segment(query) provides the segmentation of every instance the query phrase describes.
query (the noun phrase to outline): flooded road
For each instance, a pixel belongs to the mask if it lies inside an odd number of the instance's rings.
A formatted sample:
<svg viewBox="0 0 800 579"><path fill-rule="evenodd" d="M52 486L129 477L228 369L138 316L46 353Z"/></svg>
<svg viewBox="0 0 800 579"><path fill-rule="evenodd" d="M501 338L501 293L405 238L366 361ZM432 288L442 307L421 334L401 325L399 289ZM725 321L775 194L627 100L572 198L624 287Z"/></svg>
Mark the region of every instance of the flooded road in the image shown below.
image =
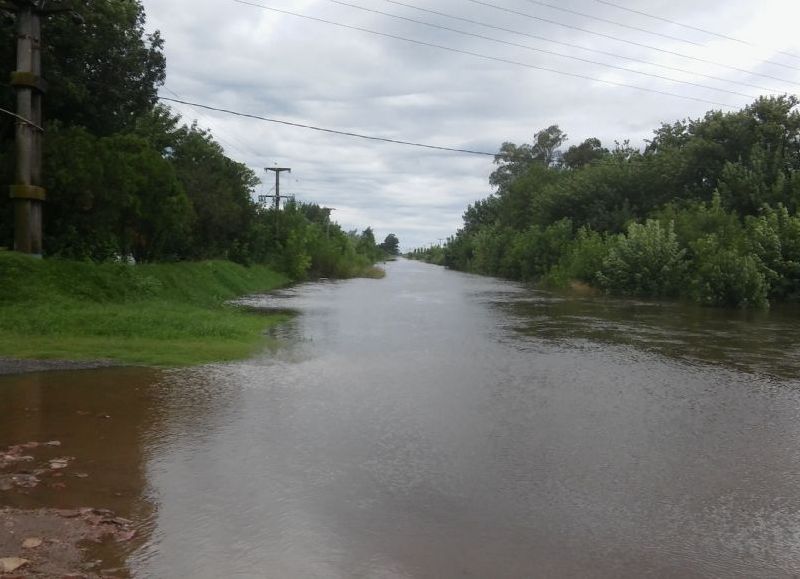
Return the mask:
<svg viewBox="0 0 800 579"><path fill-rule="evenodd" d="M786 308L758 314L699 309L682 305L557 296L505 282L401 260L389 265L386 279L308 284L249 301L263 307L297 310L298 316L275 332L280 345L242 363L176 371L113 369L0 377L0 444L56 439L87 475L57 490L45 486L25 494L0 493L0 505L106 506L138 522L140 535L122 554L135 577L436 578L711 576L786 577L800 574L800 312Z"/></svg>

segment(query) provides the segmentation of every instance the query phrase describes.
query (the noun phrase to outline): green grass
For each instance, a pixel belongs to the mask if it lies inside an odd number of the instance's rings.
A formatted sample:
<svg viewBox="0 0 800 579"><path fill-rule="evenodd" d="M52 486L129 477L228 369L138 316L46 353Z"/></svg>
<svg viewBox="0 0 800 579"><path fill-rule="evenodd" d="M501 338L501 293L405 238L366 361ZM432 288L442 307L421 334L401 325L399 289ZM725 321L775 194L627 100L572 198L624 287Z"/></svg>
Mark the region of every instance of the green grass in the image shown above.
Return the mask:
<svg viewBox="0 0 800 579"><path fill-rule="evenodd" d="M265 330L287 319L287 315L254 313L224 303L230 299L252 293L267 291L288 284L288 278L263 266L246 267L221 261L131 266L37 259L9 252L0 252L0 355L22 358L109 359L122 363L162 366L180 366L245 358L266 344Z"/></svg>
<svg viewBox="0 0 800 579"><path fill-rule="evenodd" d="M387 275L384 269L377 266L371 266L361 271L358 277L368 278L375 279L382 279Z"/></svg>

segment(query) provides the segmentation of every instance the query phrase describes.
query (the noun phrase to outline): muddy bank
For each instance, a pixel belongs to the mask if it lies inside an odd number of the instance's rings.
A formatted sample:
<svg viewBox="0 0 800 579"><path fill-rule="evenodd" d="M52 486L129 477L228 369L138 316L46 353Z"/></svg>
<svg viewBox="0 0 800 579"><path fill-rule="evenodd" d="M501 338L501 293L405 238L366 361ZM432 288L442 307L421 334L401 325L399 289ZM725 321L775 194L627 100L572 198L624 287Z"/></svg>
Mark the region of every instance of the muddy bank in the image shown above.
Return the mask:
<svg viewBox="0 0 800 579"><path fill-rule="evenodd" d="M8 505L28 496L38 488L47 488L51 492L67 488L71 480L88 479L90 474L73 469L74 457L63 456L60 440L45 442L29 442L11 446L0 451L0 499L5 505L0 507L0 577L129 577L127 570L119 566L119 557L105 558L104 553L110 552L109 545L128 542L137 535L132 522L108 509L87 507L77 508L22 508Z"/></svg>
<svg viewBox="0 0 800 579"><path fill-rule="evenodd" d="M89 508L73 510L42 509L29 511L0 507L0 577L75 577L129 577L128 571L123 568L105 566L102 559L93 559L87 556L91 544L99 545L111 541L125 541L133 537L134 531L130 528L131 522L116 516L111 511Z"/></svg>
<svg viewBox="0 0 800 579"><path fill-rule="evenodd" d="M84 361L68 360L50 360L20 359L8 357L0 357L0 375L8 375L37 372L92 369L120 366L110 360L88 360Z"/></svg>

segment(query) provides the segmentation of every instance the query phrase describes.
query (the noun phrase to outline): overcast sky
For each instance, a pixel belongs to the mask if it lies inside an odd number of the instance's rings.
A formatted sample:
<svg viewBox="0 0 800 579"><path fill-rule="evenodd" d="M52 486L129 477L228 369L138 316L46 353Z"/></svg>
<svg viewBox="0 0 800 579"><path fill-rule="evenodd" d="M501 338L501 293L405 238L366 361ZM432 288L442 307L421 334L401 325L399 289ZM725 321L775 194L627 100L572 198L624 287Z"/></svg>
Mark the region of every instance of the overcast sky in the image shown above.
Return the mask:
<svg viewBox="0 0 800 579"><path fill-rule="evenodd" d="M503 141L530 142L535 131L557 123L569 136L569 146L596 135L607 147L624 138L639 146L660 123L701 116L712 108L731 110L744 106L760 94L795 92L800 88L800 1L788 0L609 0L615 4L737 39L731 40L624 10L599 0L402 0L403 7L387 0L341 0L347 3L529 47L514 46L434 28L347 6L331 0L247 0L253 3L384 33L590 78L581 78L454 52L344 28L225 0L144 0L149 29L160 29L166 41L167 81L161 95L278 119L401 140L495 152ZM281 192L337 209L333 217L346 229L373 227L379 240L393 231L406 249L434 242L457 231L466 205L488 195L492 158L373 142L229 116L181 105L172 105L185 119L210 129L232 159L248 164L265 181L261 194L272 188L263 167L278 165L292 167L292 175L282 181ZM515 32L507 32L416 10L408 4ZM621 70L528 49L554 52L628 69ZM604 52L600 53L536 39L530 35ZM602 80L661 92L650 92L608 84ZM593 15L610 23L542 5ZM673 79L652 78L633 70Z"/></svg>

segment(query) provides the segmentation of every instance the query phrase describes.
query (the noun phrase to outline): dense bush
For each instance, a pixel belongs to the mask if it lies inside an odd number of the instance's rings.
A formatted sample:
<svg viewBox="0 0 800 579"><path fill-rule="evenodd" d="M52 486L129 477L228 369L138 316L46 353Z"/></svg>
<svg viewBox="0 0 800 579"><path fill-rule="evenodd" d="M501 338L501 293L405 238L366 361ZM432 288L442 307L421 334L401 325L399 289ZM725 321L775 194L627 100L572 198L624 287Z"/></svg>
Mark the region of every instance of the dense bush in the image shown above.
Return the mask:
<svg viewBox="0 0 800 579"><path fill-rule="evenodd" d="M558 263L573 241L573 233L572 222L568 219L564 219L544 228L534 225L517 237L513 249L514 256L517 261L521 279L532 280L540 278Z"/></svg>
<svg viewBox="0 0 800 579"><path fill-rule="evenodd" d="M535 134L532 144L504 143L494 161L498 166L489 179L496 190L488 197L469 206L464 214L464 227L443 247L444 264L451 268L524 280L541 280L551 285L566 286L577 280L617 294L653 297L680 297L715 306L766 307L770 300L800 300L800 116L797 96L761 98L736 113L709 112L702 118L661 125L642 151L623 141L610 150L591 138L561 154L559 148L567 138L556 125ZM430 254L412 252L411 256L431 259Z"/></svg>
<svg viewBox="0 0 800 579"><path fill-rule="evenodd" d="M603 263L616 243L619 236L610 236L604 235L585 227L580 229L571 245L561 258L556 266L550 269L544 277L549 286L564 287L573 280L592 285L599 285L598 275L603 267Z"/></svg>
<svg viewBox="0 0 800 579"><path fill-rule="evenodd" d="M714 233L693 243L693 247L696 257L693 263L693 270L691 280L691 290L697 302L707 305L739 307L765 307L768 303L769 286L761 263L758 258L750 254L742 253L736 249L722 245Z"/></svg>
<svg viewBox="0 0 800 579"><path fill-rule="evenodd" d="M619 237L617 242L603 261L601 268L597 276L601 286L613 293L651 297L673 297L677 295L684 281L687 264L685 257L686 249L680 249L672 222L665 229L657 220L649 220L644 224L631 223L626 234Z"/></svg>

